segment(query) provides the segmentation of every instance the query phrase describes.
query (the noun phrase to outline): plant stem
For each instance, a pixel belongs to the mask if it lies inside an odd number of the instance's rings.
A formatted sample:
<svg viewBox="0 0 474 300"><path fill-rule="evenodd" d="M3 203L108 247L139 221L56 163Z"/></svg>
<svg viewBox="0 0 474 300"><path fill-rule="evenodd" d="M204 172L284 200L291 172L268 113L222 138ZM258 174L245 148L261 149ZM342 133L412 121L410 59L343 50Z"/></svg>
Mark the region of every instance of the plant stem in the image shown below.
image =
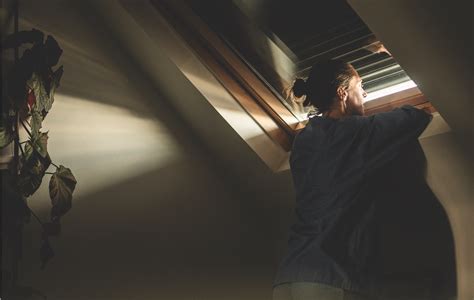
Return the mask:
<svg viewBox="0 0 474 300"><path fill-rule="evenodd" d="M19 21L18 23L19 15L18 2L17 0L14 4L14 30L15 34L17 34L19 30ZM19 58L19 47L17 46L15 46L14 50L14 54L15 64L18 62Z"/></svg>
<svg viewBox="0 0 474 300"><path fill-rule="evenodd" d="M16 145L20 150L22 154L23 158L25 155L23 148L21 147L21 143L15 139Z"/></svg>
<svg viewBox="0 0 474 300"><path fill-rule="evenodd" d="M31 133L26 126L22 120L21 123L23 127L30 137L31 138L32 138L32 134Z"/></svg>
<svg viewBox="0 0 474 300"><path fill-rule="evenodd" d="M15 143L14 144L14 159L13 163L15 175L18 175L19 169L19 149L23 149L19 146L19 125L18 127L19 119L19 113L17 112L15 112L15 116L14 133L15 134L14 139ZM17 176L15 176L15 181L17 181Z"/></svg>
<svg viewBox="0 0 474 300"><path fill-rule="evenodd" d="M54 173L49 172L45 172L45 174L54 175Z"/></svg>
<svg viewBox="0 0 474 300"><path fill-rule="evenodd" d="M58 166L52 162L50 163L57 168L58 170L59 168L59 166Z"/></svg>

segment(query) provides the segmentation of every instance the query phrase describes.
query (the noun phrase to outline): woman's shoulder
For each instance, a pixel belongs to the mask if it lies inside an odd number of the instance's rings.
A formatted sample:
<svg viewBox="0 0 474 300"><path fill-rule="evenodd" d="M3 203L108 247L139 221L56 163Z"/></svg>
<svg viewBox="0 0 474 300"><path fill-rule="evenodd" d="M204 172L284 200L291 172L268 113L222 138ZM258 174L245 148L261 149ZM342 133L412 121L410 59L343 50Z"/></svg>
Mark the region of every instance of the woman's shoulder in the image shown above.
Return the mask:
<svg viewBox="0 0 474 300"><path fill-rule="evenodd" d="M367 117L363 116L350 116L339 119L330 118L324 117L315 117L311 118L303 130L298 134L302 137L309 136L318 136L331 134L341 130L346 130L350 131L360 127L367 122Z"/></svg>
<svg viewBox="0 0 474 300"><path fill-rule="evenodd" d="M363 116L353 115L355 116L351 116L345 117L340 119L336 125L338 129L338 130L342 130L350 132L359 130L361 128L368 122L369 122L369 118L367 116Z"/></svg>

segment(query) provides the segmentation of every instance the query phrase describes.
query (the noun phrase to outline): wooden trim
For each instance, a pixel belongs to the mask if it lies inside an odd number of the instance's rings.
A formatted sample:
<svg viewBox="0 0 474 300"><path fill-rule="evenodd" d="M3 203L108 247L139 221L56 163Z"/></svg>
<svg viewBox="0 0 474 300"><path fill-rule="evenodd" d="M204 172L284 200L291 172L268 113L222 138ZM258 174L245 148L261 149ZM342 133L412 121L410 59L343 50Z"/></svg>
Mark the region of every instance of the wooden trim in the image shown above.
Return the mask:
<svg viewBox="0 0 474 300"><path fill-rule="evenodd" d="M296 133L296 128L300 122L280 101L272 92L234 52L223 42L219 36L209 29L207 25L187 7L179 1L167 0L152 0L152 4L158 9L196 53L206 66L215 76L233 97L262 128L269 136L287 151L291 149L292 141Z"/></svg>
<svg viewBox="0 0 474 300"><path fill-rule="evenodd" d="M376 113L384 112L392 110L395 108L400 107L404 105L412 105L418 108L428 110L432 113L437 111L432 105L425 97L422 93L420 93L413 96L408 97L397 100L367 109L365 112L365 115L372 115Z"/></svg>
<svg viewBox="0 0 474 300"><path fill-rule="evenodd" d="M291 148L291 144L292 140L288 134L283 130L278 125L273 119L269 117L267 112L248 94L242 86L238 84L222 66L210 57L210 54L203 52L201 57L207 60L207 65L218 80L218 81L222 83L226 89L239 103L270 137L279 144L288 152Z"/></svg>

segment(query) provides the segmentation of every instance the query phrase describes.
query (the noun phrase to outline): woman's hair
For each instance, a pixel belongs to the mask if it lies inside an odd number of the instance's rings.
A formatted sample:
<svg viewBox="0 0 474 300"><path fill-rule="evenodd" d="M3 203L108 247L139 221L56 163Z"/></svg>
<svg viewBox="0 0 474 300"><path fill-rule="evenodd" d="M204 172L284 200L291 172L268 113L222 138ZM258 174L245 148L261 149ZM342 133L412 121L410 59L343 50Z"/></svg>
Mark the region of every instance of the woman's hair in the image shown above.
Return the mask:
<svg viewBox="0 0 474 300"><path fill-rule="evenodd" d="M350 79L357 74L354 68L349 64L341 60L337 60L336 59L316 63L312 68L307 79L306 80L299 78L295 79L292 89L293 95L298 98L304 96L306 96L302 106L313 106L317 109L318 113L322 113L328 110L331 106L337 93L337 89L340 87L348 87Z"/></svg>

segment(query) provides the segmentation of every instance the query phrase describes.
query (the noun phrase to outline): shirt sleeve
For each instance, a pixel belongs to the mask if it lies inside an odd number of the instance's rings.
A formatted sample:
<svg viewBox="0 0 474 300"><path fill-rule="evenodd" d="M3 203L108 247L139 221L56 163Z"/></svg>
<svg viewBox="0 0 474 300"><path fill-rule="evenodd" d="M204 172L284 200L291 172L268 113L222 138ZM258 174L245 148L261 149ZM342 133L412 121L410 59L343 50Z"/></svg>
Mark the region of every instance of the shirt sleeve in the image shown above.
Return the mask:
<svg viewBox="0 0 474 300"><path fill-rule="evenodd" d="M366 118L365 129L366 139L362 149L364 153L366 167L370 170L373 170L383 166L396 156L404 145L415 141L425 129L433 117L424 111L408 105L406 105L400 108L397 108L389 112L379 113Z"/></svg>

